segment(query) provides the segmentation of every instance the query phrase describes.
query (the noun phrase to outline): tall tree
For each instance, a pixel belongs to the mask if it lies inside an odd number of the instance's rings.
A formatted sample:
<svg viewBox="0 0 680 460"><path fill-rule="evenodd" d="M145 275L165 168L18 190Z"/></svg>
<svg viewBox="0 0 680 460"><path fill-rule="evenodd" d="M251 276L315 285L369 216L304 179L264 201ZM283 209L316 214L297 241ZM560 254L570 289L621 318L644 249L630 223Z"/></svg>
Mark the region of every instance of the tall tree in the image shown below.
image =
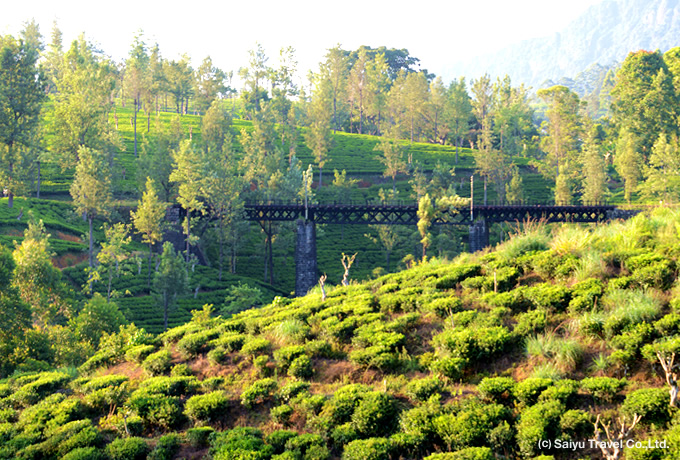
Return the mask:
<svg viewBox="0 0 680 460"><path fill-rule="evenodd" d="M472 119L472 108L471 99L467 91L467 86L463 77L456 80L452 81L449 87L447 109L445 114L450 130L450 135L456 148L456 153L455 162L458 163L459 157L459 152L464 140L469 136L470 130L470 123Z"/></svg>
<svg viewBox="0 0 680 460"><path fill-rule="evenodd" d="M189 280L186 265L180 254L176 254L172 245L169 241L163 244L163 251L161 255L159 267L154 276L153 291L160 303L163 311L164 325L164 330L168 329L168 319L170 310L176 305L178 298L187 292Z"/></svg>
<svg viewBox="0 0 680 460"><path fill-rule="evenodd" d="M101 248L97 255L97 259L98 263L97 267L89 272L89 282L91 287L93 281L100 281L105 278L107 282L107 293L106 302L110 302L112 295L117 294L111 290L114 277L118 278L123 271L121 264L129 255L127 247L131 240L129 233L129 225L121 222L118 222L111 226L104 224L103 228L105 235L105 240L101 244Z"/></svg>
<svg viewBox="0 0 680 460"><path fill-rule="evenodd" d="M349 78L349 100L352 108L351 112L355 114L354 117L358 116L358 125L357 132L362 135L367 99L367 91L369 85L367 67L369 61L365 49L360 48L357 58L350 71ZM353 131L352 127L355 122L350 119L350 132Z"/></svg>
<svg viewBox="0 0 680 460"><path fill-rule="evenodd" d="M447 136L449 128L446 122L445 112L447 107L447 101L448 97L447 90L442 81L441 77L436 77L430 84L428 98L424 110L424 114L428 124L429 130L428 138L430 142L437 143L443 143Z"/></svg>
<svg viewBox="0 0 680 460"><path fill-rule="evenodd" d="M341 48L339 44L336 47L329 49L326 55L326 60L321 66L321 77L329 80L332 88L332 109L333 107L332 125L334 134L339 129L342 123L340 114L344 112L343 102L347 83L347 77L349 73L349 62L345 52Z"/></svg>
<svg viewBox="0 0 680 460"><path fill-rule="evenodd" d="M134 143L134 155L136 158L138 153L137 130L137 114L141 110L143 101L148 99L147 93L151 92L151 76L149 70L150 60L148 54L147 47L143 39L143 35L140 30L135 36L128 58L125 64L125 75L124 84L126 89L125 94L133 99L133 121Z"/></svg>
<svg viewBox="0 0 680 460"><path fill-rule="evenodd" d="M45 80L37 65L39 44L33 43L40 38L33 36L32 41L18 41L10 36L0 37L0 179L8 194L8 206L12 208L14 193L22 192L25 187L26 170L37 160L37 135L42 103L45 98Z"/></svg>
<svg viewBox="0 0 680 460"><path fill-rule="evenodd" d="M555 180L555 201L561 203L570 203L572 199L572 175L577 171L576 166L578 160L579 142L581 130L581 118L580 114L581 102L576 94L564 86L552 86L554 87L539 90L537 94L549 106L546 113L548 120L545 130L547 134L542 141L543 148L547 155L541 167L541 172L546 176Z"/></svg>
<svg viewBox="0 0 680 460"><path fill-rule="evenodd" d="M368 62L366 70L368 84L366 98L367 96L367 117L371 119L373 128L371 134L383 135L382 123L387 106L387 96L391 82L389 78L387 61L383 53L379 53L372 60Z"/></svg>
<svg viewBox="0 0 680 460"><path fill-rule="evenodd" d="M142 235L142 241L149 245L147 283L147 287L150 287L151 279L151 263L153 247L154 244L162 240L163 232L163 226L167 205L167 203L160 201L156 193L153 179L147 177L146 188L141 199L138 203L137 210L131 212L131 218L137 232Z"/></svg>
<svg viewBox="0 0 680 460"><path fill-rule="evenodd" d="M382 152L382 156L378 156L378 160L385 166L384 177L391 177L393 182L393 195L396 196L396 177L400 172L405 174L408 170L407 165L403 158L403 151L401 146L396 139L391 139L383 138L374 148L374 150Z"/></svg>
<svg viewBox="0 0 680 460"><path fill-rule="evenodd" d="M619 134L618 140L616 146L616 153L614 157L614 165L618 173L624 181L624 198L629 204L632 194L637 188L641 174L641 168L643 163L643 159L640 150L638 137L624 127Z"/></svg>
<svg viewBox="0 0 680 460"><path fill-rule="evenodd" d="M616 75L616 84L611 93L613 99L612 104L614 119L618 126L626 128L628 133L639 139L639 147L643 156L648 156L651 152L652 146L661 133L671 136L678 133L678 99L673 82L673 76L670 72L660 52L638 51L627 56Z"/></svg>
<svg viewBox="0 0 680 460"><path fill-rule="evenodd" d="M140 190L144 188L148 177L152 178L162 196L163 201L170 202L176 190L174 182L170 180L170 175L173 169L173 160L171 152L179 149L181 142L185 137L179 115L175 115L171 120L169 126L161 127L160 118L156 118L156 136L145 138L142 144L142 150L137 163L137 182Z"/></svg>
<svg viewBox="0 0 680 460"><path fill-rule="evenodd" d="M648 165L643 166L643 172L645 181L640 185L643 195L647 197L652 197L663 200L667 202L675 202L679 196L678 187L680 171L680 148L677 136L667 139L666 135L662 133L654 144L649 160Z"/></svg>
<svg viewBox="0 0 680 460"><path fill-rule="evenodd" d="M196 71L196 79L195 100L196 106L199 111L204 112L209 109L215 100L223 96L227 91L227 87L226 82L227 76L225 72L213 65L212 59L208 56L202 62Z"/></svg>
<svg viewBox="0 0 680 460"><path fill-rule="evenodd" d="M183 115L187 113L190 98L194 95L194 72L190 64L190 58L186 55L182 55L179 61L172 60L166 67L167 90L173 97L175 101L176 113Z"/></svg>
<svg viewBox="0 0 680 460"><path fill-rule="evenodd" d="M110 97L115 85L114 69L109 61L101 57L82 35L78 39L73 41L70 48L64 56L61 78L57 84L57 93L53 95L52 138L52 150L59 164L64 168L74 167L77 162L79 151L83 147L109 153L113 147L119 145L116 136L109 123L109 113L111 109Z"/></svg>
<svg viewBox="0 0 680 460"><path fill-rule="evenodd" d="M308 119L309 125L304 134L307 147L311 150L314 157L317 161L319 168L319 180L318 187L321 188L322 184L322 171L327 159L328 153L332 144L332 140L330 132L331 116L330 106L331 102L330 98L332 90L330 81L326 79L318 79L316 88L312 96L312 100L308 107Z"/></svg>
<svg viewBox="0 0 680 460"><path fill-rule="evenodd" d="M78 151L79 160L75 170L74 180L70 188L72 199L78 213L86 215L88 221L89 249L88 263L91 270L93 267L94 248L93 221L96 217L105 217L109 215L113 200L111 182L111 176L108 158L103 152L83 146Z"/></svg>
<svg viewBox="0 0 680 460"><path fill-rule="evenodd" d="M170 180L178 184L178 193L177 200L186 212L185 224L186 242L185 256L188 263L190 256L191 246L195 244L195 238L192 238L191 231L191 213L204 213L204 204L201 198L202 167L204 164L203 152L199 149L194 147L190 140L186 140L181 143L179 150L173 151L174 168L170 176Z"/></svg>
<svg viewBox="0 0 680 460"><path fill-rule="evenodd" d="M261 44L257 43L255 50L249 50L249 66L239 69L239 75L244 83L244 89L241 94L244 102L244 109L247 117L252 117L253 113L259 111L261 102L269 100L269 95L266 88L267 79L271 75L271 71L267 64L268 58Z"/></svg>
<svg viewBox="0 0 680 460"><path fill-rule="evenodd" d="M606 182L606 171L605 158L601 142L602 133L600 125L592 126L591 122L589 127L587 124L586 134L584 144L582 150L582 162L583 166L582 183L582 200L584 204L601 202L605 199L605 195L607 191Z"/></svg>

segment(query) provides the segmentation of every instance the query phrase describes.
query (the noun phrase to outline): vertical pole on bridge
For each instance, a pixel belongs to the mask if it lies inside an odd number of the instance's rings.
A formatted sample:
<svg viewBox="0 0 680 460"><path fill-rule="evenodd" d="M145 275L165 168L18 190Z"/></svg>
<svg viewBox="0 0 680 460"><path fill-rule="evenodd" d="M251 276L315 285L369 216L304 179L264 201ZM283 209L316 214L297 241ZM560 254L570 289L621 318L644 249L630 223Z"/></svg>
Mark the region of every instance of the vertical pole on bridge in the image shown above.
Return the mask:
<svg viewBox="0 0 680 460"><path fill-rule="evenodd" d="M317 262L315 222L301 219L297 221L297 235L295 257L295 269L296 273L295 284L295 295L298 297L306 295L309 290L316 285L317 279Z"/></svg>

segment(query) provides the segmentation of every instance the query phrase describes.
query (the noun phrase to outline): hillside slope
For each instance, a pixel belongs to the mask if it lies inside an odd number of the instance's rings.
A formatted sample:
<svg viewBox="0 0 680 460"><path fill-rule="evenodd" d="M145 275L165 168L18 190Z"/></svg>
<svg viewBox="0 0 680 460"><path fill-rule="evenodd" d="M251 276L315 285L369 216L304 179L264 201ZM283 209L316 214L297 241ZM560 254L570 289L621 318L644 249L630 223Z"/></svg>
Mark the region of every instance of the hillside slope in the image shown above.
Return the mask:
<svg viewBox="0 0 680 460"><path fill-rule="evenodd" d="M634 427L624 440L665 442L659 449L624 448L626 458L679 458L680 442L677 408L670 407L669 391L657 359L670 360L680 348L680 287L677 283L680 211L660 209L627 221L591 227L529 225L492 252L462 255L450 264L435 260L378 279L331 290L324 300L319 291L297 299L276 299L273 304L225 319L211 316L209 307L194 314L191 322L153 338L130 327L103 341L100 351L79 369L17 375L0 383L0 458L158 458L200 458L209 453L213 458L300 459L377 459L400 458L459 459L532 458L543 453L557 459L598 457L602 452L586 440L605 436L601 422Z"/></svg>

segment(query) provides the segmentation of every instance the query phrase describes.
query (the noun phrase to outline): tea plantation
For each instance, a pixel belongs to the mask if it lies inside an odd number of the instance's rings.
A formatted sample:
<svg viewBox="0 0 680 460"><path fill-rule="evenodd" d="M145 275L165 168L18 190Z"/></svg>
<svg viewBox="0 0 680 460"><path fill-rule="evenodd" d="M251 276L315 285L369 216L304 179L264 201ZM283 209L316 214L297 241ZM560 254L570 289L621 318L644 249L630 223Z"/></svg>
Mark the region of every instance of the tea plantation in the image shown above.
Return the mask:
<svg viewBox="0 0 680 460"><path fill-rule="evenodd" d="M677 282L680 212L662 208L627 221L589 227L529 225L516 229L512 238L491 250L473 255L464 253L449 262L433 259L405 270L342 287L328 288L324 297L319 289L295 300L276 296L270 304L223 319L208 307L193 311L190 322L154 337L131 324L103 340L95 355L80 367L16 374L0 382L0 458L119 459L147 458L282 459L569 459L592 458L673 459L680 457L680 415L671 396L677 394L676 355L680 350L680 286Z"/></svg>

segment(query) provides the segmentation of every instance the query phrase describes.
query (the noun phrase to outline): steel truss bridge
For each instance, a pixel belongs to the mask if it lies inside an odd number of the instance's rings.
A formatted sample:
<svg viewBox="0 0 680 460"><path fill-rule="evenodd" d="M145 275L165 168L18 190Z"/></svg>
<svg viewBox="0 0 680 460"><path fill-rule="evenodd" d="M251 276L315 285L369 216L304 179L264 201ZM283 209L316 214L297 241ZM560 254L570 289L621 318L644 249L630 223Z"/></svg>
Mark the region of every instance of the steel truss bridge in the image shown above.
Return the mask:
<svg viewBox="0 0 680 460"><path fill-rule="evenodd" d="M397 225L416 225L418 220L416 204L316 204L307 206L297 203L251 204L245 204L246 220L263 222L278 221L295 221L300 219L321 224L374 224ZM523 205L489 206L475 205L457 208L439 213L439 217L433 221L433 225L473 225L475 221L482 220L487 223L538 220L550 223L555 222L603 222L612 218L628 218L635 212L618 210L614 205L571 206L557 205Z"/></svg>

